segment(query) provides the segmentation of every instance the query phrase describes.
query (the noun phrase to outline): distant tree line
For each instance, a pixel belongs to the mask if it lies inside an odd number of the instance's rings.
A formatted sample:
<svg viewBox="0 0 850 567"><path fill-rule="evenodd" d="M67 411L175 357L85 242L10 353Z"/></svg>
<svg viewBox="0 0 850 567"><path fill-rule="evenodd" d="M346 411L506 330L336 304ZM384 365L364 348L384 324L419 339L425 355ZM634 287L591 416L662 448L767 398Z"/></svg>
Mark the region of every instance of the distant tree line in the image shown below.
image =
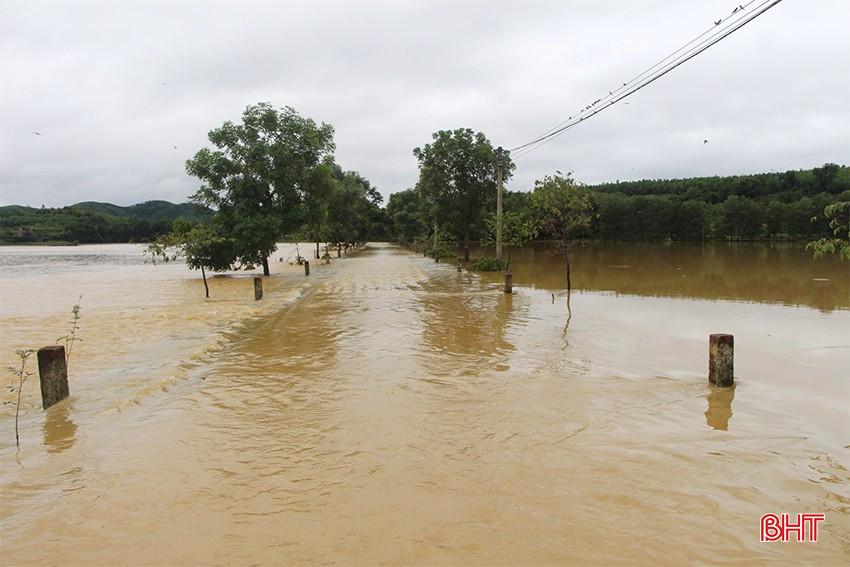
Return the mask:
<svg viewBox="0 0 850 567"><path fill-rule="evenodd" d="M571 238L648 241L671 240L803 240L833 237L835 230L823 215L826 208L837 203L850 201L850 167L833 164L809 170L739 176L621 182L579 187L589 200L591 220L572 232ZM420 180L414 188L392 194L386 208L387 232L394 241L410 244L420 244L435 238L456 243L462 249L468 233L476 234L481 241L491 241L495 203L495 183L486 169L495 170L496 157L491 149L475 150L456 144L444 153L464 156L465 161L481 160L478 165L480 190L470 205L481 209L460 219L458 200L434 191L433 184L457 188L461 185L447 177L435 176L420 156ZM531 228L534 238L560 240L561 236L550 229L545 210L535 205L534 190L528 191L505 191L504 198L505 219L513 224L524 223ZM442 155L434 161L447 166L447 171L457 171L450 160ZM435 144L457 136L442 132L435 134ZM508 157L504 156L503 172L509 177L512 166ZM490 145L482 135L477 134L485 147ZM572 179L559 173L553 179ZM467 131L462 137L476 136Z"/></svg>

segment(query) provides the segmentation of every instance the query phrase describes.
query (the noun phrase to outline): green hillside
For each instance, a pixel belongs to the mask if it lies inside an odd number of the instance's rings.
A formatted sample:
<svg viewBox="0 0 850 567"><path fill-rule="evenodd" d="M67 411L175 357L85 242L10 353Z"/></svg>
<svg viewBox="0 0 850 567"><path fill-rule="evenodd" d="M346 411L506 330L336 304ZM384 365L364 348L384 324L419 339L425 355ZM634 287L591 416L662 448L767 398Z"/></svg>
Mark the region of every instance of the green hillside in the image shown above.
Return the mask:
<svg viewBox="0 0 850 567"><path fill-rule="evenodd" d="M13 205L0 207L0 244L49 242L78 243L145 242L170 231L173 221L178 218L197 221L209 215L210 211L189 203L174 204L166 201L149 201L125 207L99 202L84 202L61 208L36 208Z"/></svg>
<svg viewBox="0 0 850 567"><path fill-rule="evenodd" d="M107 203L86 201L69 206L77 210L128 218L132 217L154 221L160 221L165 220L172 221L178 218L184 218L195 221L200 220L206 215L198 206L191 203L174 204L170 202L161 200L154 200L123 207Z"/></svg>

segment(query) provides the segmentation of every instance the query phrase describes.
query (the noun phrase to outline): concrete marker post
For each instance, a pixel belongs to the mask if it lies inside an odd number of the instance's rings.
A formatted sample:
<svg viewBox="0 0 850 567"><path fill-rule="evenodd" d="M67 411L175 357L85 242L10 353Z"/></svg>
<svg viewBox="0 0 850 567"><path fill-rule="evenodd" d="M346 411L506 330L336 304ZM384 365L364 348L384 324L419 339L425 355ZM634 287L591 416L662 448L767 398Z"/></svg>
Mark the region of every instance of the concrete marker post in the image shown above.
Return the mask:
<svg viewBox="0 0 850 567"><path fill-rule="evenodd" d="M310 266L309 261L305 261L304 264L305 277L310 275Z"/></svg>
<svg viewBox="0 0 850 567"><path fill-rule="evenodd" d="M254 277L253 284L254 282L254 291L255 301L262 299L263 295L263 286L261 277Z"/></svg>
<svg viewBox="0 0 850 567"><path fill-rule="evenodd" d="M732 387L734 383L734 337L730 334L711 334L709 341L709 383L714 386L723 387Z"/></svg>
<svg viewBox="0 0 850 567"><path fill-rule="evenodd" d="M67 377L67 363L64 345L44 347L38 350L37 355L39 375L43 406L45 410L69 396L69 389Z"/></svg>

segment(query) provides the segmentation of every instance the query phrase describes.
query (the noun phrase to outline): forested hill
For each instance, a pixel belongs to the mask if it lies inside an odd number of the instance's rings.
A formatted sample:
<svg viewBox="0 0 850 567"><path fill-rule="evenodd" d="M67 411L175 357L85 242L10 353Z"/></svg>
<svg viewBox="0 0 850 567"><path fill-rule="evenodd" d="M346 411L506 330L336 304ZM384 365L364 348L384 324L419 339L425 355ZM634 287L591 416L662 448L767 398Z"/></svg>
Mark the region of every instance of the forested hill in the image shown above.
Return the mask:
<svg viewBox="0 0 850 567"><path fill-rule="evenodd" d="M197 221L209 215L210 211L189 203L174 204L167 201L150 201L125 207L102 202L84 202L61 208L36 208L13 205L0 208L0 243L27 243L50 242L80 243L144 242L170 231L173 221L178 218L185 218L191 221Z"/></svg>
<svg viewBox="0 0 850 567"><path fill-rule="evenodd" d="M119 217L134 217L151 221L172 221L178 218L185 218L191 221L198 221L208 214L196 205L191 203L174 204L167 201L153 200L125 207L114 205L109 203L95 202L88 201L75 204L69 208L112 215Z"/></svg>
<svg viewBox="0 0 850 567"><path fill-rule="evenodd" d="M648 180L602 184L588 187L595 195L598 217L589 236L611 240L684 240L717 239L749 240L760 239L807 239L832 236L827 222L823 220L823 209L831 203L850 200L850 167L832 164L812 169L748 175L667 180Z"/></svg>
<svg viewBox="0 0 850 567"><path fill-rule="evenodd" d="M702 201L708 203L721 203L731 196L738 196L753 199L767 198L785 203L791 203L805 197L813 197L819 194L829 194L836 195L850 190L850 167L833 164L826 164L821 167L808 170L792 170L780 172L718 177L720 176L662 180L645 180L624 182L606 183L591 186L592 190L608 193L620 193L627 196L654 195L672 195L684 200Z"/></svg>

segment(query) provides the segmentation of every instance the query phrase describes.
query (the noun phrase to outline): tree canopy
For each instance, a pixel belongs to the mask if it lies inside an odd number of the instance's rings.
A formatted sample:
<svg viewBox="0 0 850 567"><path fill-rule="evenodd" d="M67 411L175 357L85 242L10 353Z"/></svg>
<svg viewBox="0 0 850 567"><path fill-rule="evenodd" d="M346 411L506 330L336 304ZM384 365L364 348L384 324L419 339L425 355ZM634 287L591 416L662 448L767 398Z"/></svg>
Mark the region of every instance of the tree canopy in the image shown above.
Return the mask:
<svg viewBox="0 0 850 567"><path fill-rule="evenodd" d="M202 148L186 164L187 172L204 182L191 199L215 210L218 223L233 240L236 263L244 266L263 265L265 274L269 274L268 257L276 248L277 239L298 217L298 205L302 200L316 207L317 180L321 179L320 163L333 156L333 127L324 123L318 125L311 119L302 117L291 107L276 109L267 103L260 103L245 108L240 125L229 121L209 132L208 137L215 149Z"/></svg>
<svg viewBox="0 0 850 567"><path fill-rule="evenodd" d="M469 259L470 240L481 230L482 206L495 200L497 162L501 162L504 179L510 178L514 166L507 153L496 151L483 133L464 128L451 131L443 130L433 133L433 142L412 150L419 164L420 175L417 186L422 196L422 202L427 211L425 216L432 226L439 225L439 229L450 232L463 244L465 259Z"/></svg>
<svg viewBox="0 0 850 567"><path fill-rule="evenodd" d="M850 201L841 201L825 207L824 215L832 232L832 236L819 239L808 244L806 248L811 250L816 258L828 254L836 254L842 258L850 260Z"/></svg>

